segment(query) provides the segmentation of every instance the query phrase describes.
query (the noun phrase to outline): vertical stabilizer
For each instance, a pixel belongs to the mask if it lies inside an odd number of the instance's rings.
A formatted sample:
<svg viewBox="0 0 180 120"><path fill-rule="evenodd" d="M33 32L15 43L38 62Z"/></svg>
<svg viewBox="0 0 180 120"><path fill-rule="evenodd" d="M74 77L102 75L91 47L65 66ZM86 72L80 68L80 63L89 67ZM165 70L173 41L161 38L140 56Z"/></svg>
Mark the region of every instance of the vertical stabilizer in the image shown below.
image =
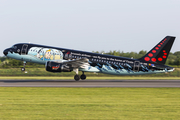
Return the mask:
<svg viewBox="0 0 180 120"><path fill-rule="evenodd" d="M141 58L140 59L141 61L152 62L163 64L165 64L166 61L169 53L173 44L173 43L175 39L176 38L171 36L167 36L161 41L152 49L144 56Z"/></svg>

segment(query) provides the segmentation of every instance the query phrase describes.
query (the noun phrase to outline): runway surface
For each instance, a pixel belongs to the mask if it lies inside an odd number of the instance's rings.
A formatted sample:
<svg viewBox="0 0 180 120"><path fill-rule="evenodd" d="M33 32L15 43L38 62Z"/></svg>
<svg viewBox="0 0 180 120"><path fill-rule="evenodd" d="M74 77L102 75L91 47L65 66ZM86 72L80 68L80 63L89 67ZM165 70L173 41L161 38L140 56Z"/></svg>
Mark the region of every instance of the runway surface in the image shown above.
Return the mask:
<svg viewBox="0 0 180 120"><path fill-rule="evenodd" d="M88 80L82 81L82 80L77 82L73 80L0 80L0 87L180 87L180 80Z"/></svg>

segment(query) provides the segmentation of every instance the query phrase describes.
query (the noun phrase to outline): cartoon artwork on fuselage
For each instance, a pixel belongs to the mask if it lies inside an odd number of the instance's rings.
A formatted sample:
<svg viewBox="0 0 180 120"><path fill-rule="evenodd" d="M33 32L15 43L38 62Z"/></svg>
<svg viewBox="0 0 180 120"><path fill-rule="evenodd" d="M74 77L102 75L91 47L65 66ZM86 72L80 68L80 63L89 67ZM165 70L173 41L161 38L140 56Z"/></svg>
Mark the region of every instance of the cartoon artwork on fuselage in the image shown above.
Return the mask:
<svg viewBox="0 0 180 120"><path fill-rule="evenodd" d="M29 49L28 54L29 55L31 55L43 61L58 60L62 60L63 58L63 54L60 50L48 48L37 47L33 47Z"/></svg>

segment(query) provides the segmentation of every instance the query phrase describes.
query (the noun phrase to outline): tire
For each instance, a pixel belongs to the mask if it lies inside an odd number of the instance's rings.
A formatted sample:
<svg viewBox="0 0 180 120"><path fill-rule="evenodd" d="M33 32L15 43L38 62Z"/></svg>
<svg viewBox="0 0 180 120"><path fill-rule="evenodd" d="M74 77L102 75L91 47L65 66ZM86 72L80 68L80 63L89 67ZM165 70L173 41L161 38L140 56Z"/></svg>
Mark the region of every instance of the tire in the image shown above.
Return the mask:
<svg viewBox="0 0 180 120"><path fill-rule="evenodd" d="M75 81L79 81L80 80L80 76L79 75L75 75L74 77Z"/></svg>
<svg viewBox="0 0 180 120"><path fill-rule="evenodd" d="M21 71L25 71L25 68L23 67L22 66Z"/></svg>
<svg viewBox="0 0 180 120"><path fill-rule="evenodd" d="M86 74L85 76L84 74L80 76L81 80L85 80L86 78Z"/></svg>

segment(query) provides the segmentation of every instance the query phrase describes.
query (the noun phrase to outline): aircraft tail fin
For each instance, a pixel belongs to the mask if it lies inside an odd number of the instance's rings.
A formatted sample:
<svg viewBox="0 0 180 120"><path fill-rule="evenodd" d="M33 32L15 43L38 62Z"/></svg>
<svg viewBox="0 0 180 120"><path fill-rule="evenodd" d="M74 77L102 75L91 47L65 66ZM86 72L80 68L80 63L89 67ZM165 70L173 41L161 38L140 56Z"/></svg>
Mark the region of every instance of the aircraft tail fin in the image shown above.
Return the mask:
<svg viewBox="0 0 180 120"><path fill-rule="evenodd" d="M175 39L176 38L171 36L167 36L161 41L152 49L144 56L141 58L139 59L142 61L149 62L153 62L163 64L165 64L166 61L169 53L173 44L173 43Z"/></svg>

